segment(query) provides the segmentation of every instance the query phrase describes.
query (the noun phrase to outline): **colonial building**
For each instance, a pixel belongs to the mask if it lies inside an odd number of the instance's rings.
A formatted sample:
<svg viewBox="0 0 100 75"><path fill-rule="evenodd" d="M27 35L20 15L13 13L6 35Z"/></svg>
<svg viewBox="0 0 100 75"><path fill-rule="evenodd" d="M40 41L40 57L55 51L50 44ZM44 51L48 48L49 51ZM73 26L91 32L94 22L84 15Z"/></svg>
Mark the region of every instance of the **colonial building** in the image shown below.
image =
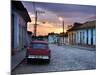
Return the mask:
<svg viewBox="0 0 100 75"><path fill-rule="evenodd" d="M57 34L58 33L49 33L48 36L48 42L52 44L63 45L68 43L68 40L67 33L63 33L65 34L61 33Z"/></svg>
<svg viewBox="0 0 100 75"><path fill-rule="evenodd" d="M58 38L57 37L57 42L59 45L63 45L67 44L68 40L67 32L65 33L61 33L57 36Z"/></svg>
<svg viewBox="0 0 100 75"><path fill-rule="evenodd" d="M77 45L75 44L80 45L94 45L95 47L96 43L96 21L94 20L95 21L90 21L83 23L85 24L75 23L73 27L68 30L68 38L69 44L73 44Z"/></svg>
<svg viewBox="0 0 100 75"><path fill-rule="evenodd" d="M26 44L27 46L27 41L26 40L27 38L25 37L29 36L27 34L27 22L31 21L31 20L26 9L27 8L24 8L23 4L19 1L12 1L11 3L12 7L11 14L11 40L12 54L15 52L23 49Z"/></svg>
<svg viewBox="0 0 100 75"><path fill-rule="evenodd" d="M55 44L53 43L57 43L57 38L58 38L57 34L53 33L49 33L48 36L48 43Z"/></svg>

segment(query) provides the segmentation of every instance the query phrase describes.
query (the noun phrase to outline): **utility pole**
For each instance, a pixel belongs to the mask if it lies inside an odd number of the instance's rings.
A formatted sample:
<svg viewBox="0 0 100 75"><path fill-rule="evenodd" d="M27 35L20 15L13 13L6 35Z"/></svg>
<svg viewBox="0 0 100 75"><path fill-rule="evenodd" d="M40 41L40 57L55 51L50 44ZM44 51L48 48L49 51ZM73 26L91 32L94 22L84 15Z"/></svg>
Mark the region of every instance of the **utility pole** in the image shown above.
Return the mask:
<svg viewBox="0 0 100 75"><path fill-rule="evenodd" d="M64 20L62 21L63 29L63 45L64 43Z"/></svg>
<svg viewBox="0 0 100 75"><path fill-rule="evenodd" d="M34 31L34 37L36 41L37 31L37 27L38 23L37 25L38 20L37 22L38 17L38 13L45 13L42 11L40 11L36 9L36 5L34 1L34 8L35 18Z"/></svg>
<svg viewBox="0 0 100 75"><path fill-rule="evenodd" d="M37 36L36 32L37 34L37 11L35 11L35 19L34 30L34 34L36 40L36 34Z"/></svg>

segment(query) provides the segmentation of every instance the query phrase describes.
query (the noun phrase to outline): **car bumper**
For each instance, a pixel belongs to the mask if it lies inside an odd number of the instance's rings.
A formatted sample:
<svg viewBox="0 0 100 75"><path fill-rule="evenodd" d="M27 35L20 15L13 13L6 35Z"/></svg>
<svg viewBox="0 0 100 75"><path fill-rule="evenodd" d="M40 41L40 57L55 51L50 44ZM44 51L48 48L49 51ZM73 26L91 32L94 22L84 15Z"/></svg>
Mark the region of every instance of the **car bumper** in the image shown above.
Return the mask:
<svg viewBox="0 0 100 75"><path fill-rule="evenodd" d="M30 55L26 58L31 59L49 59L49 56L45 56L37 55Z"/></svg>

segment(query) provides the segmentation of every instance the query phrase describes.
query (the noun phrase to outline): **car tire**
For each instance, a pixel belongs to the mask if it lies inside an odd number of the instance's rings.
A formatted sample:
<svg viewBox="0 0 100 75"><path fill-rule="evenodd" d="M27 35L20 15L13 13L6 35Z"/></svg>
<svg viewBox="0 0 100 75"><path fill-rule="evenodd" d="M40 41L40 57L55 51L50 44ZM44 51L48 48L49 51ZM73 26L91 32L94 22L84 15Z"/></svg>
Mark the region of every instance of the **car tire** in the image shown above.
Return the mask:
<svg viewBox="0 0 100 75"><path fill-rule="evenodd" d="M48 59L47 61L48 65L50 63L50 59Z"/></svg>
<svg viewBox="0 0 100 75"><path fill-rule="evenodd" d="M28 60L27 58L27 64L31 63L30 62L29 58Z"/></svg>

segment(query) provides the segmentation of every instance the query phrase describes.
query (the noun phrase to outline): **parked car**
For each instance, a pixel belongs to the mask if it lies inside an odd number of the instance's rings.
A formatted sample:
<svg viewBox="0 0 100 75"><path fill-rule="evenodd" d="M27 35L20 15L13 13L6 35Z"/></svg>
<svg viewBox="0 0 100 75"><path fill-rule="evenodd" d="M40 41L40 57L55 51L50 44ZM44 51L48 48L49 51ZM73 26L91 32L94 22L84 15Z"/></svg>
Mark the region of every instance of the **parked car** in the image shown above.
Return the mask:
<svg viewBox="0 0 100 75"><path fill-rule="evenodd" d="M33 60L38 61L44 61L44 60L48 63L50 63L51 52L49 48L48 43L47 41L32 41L31 45L29 45L31 46L27 48L26 56L27 60L27 64L28 63L31 61L35 61Z"/></svg>

